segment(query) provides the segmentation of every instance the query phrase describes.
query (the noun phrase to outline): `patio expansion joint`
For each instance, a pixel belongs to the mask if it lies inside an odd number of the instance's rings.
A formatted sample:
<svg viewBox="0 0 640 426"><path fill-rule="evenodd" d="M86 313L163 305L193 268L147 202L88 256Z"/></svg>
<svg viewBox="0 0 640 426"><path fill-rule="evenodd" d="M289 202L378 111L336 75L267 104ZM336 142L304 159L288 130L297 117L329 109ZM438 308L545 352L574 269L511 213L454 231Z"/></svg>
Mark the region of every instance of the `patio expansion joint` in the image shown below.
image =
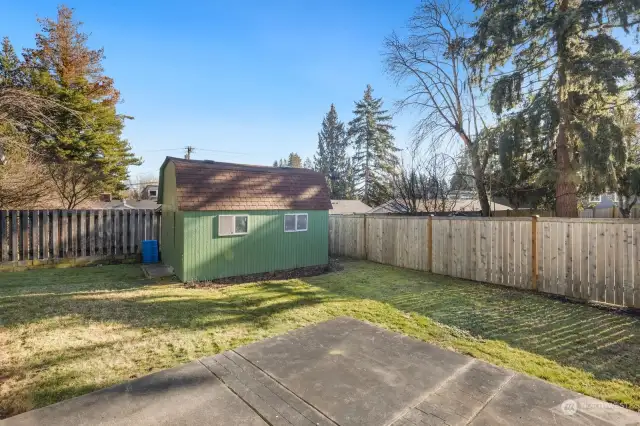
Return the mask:
<svg viewBox="0 0 640 426"><path fill-rule="evenodd" d="M441 389L471 368L471 366L477 361L472 357L468 362L460 367L452 374L432 388L422 394L409 404L409 406L402 411L387 423L385 426L390 426L402 419L404 417L424 401L431 395L437 393Z"/></svg>
<svg viewBox="0 0 640 426"><path fill-rule="evenodd" d="M259 412L256 408L231 387L227 385L223 379L217 375L206 365L199 359L196 361L205 368L213 376L226 386L229 391L231 392L242 401L265 422L268 426L275 426L265 418L263 414Z"/></svg>
<svg viewBox="0 0 640 426"><path fill-rule="evenodd" d="M487 405L493 400L495 396L499 394L505 386L507 386L512 379L517 376L517 373L513 372L507 377L489 397L484 402L479 408L472 413L466 424L466 425L470 424Z"/></svg>
<svg viewBox="0 0 640 426"><path fill-rule="evenodd" d="M269 378L275 383L300 400L306 404L314 410L327 421L333 425L340 426L338 422L333 419L328 415L322 411L312 403L290 389L276 378L268 372L263 369L258 365L235 350L229 351L232 352L244 360L258 370L264 374Z"/></svg>
<svg viewBox="0 0 640 426"><path fill-rule="evenodd" d="M290 425L303 423L312 425L339 426L336 422L312 404L288 388L274 377L254 363L234 350L218 354L213 358L197 361L202 365L215 377L247 405L267 424L271 426L281 425L283 421ZM256 391L255 384L278 400L274 406L273 399L270 403L261 392ZM239 361L246 362L256 372L251 372L237 362ZM270 385L263 382L255 373L263 375L265 379L274 384ZM244 370L244 378L237 372L231 370ZM279 404L285 404L285 411L280 411L283 407ZM226 363L231 363L233 367L222 365ZM215 360L222 356L219 362ZM278 387L282 391L277 391ZM298 420L293 420L298 416ZM235 355L238 359L234 360Z"/></svg>

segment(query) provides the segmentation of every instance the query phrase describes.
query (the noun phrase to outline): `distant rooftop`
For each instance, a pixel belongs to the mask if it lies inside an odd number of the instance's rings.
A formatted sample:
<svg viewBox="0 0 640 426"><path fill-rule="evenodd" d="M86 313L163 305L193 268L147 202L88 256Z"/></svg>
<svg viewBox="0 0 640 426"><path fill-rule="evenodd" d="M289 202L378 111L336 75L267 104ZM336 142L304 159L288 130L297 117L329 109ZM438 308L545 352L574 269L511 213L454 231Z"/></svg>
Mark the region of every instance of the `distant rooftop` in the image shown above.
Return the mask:
<svg viewBox="0 0 640 426"><path fill-rule="evenodd" d="M360 214L367 213L371 208L359 200L331 200L332 208L329 214Z"/></svg>

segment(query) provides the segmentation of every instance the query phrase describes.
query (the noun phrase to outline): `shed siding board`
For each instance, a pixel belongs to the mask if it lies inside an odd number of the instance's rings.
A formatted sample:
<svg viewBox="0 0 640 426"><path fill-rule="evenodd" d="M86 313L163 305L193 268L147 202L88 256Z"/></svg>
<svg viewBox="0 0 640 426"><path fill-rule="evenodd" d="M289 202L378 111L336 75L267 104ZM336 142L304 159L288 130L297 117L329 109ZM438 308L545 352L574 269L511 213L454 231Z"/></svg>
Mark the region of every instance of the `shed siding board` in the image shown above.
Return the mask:
<svg viewBox="0 0 640 426"><path fill-rule="evenodd" d="M176 218L178 222L183 221L184 235L180 235L182 226L176 225L176 242L180 241L184 246L184 251L176 243L175 251L178 255L184 252L183 262L176 261L177 266L173 265L176 273L183 281L213 279L324 264L328 263L328 211L300 211L270 210L268 211L220 211L178 212L183 219ZM240 215L249 214L249 232L245 235L218 237L218 215ZM309 217L308 232L284 232L284 214L307 213ZM182 266L184 271L178 271Z"/></svg>
<svg viewBox="0 0 640 426"><path fill-rule="evenodd" d="M160 252L163 263L174 268L174 272L180 276L177 271L182 271L181 257L181 252L177 252L183 243L177 237L178 227L182 228L182 222L178 223L178 216L176 210L176 188L175 165L171 162L166 165L163 171L162 200L163 198L162 213L165 218L161 230L162 234L160 244ZM138 212L138 222L136 232L136 238L139 252L141 249L141 242L144 238L144 225L142 212Z"/></svg>

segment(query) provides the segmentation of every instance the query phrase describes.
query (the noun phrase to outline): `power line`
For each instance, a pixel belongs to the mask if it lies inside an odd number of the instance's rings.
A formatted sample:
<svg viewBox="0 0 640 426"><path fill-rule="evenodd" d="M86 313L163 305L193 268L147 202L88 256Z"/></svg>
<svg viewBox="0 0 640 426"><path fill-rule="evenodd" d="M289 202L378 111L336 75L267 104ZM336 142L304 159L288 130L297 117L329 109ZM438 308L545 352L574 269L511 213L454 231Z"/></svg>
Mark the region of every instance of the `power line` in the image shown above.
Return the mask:
<svg viewBox="0 0 640 426"><path fill-rule="evenodd" d="M207 149L191 146L180 148L167 148L163 149L143 150L138 152L152 152L175 151L183 151L191 147L191 153L197 150L198 151L211 152L224 154L243 155L250 155L250 153L243 152L229 151L223 150Z"/></svg>
<svg viewBox="0 0 640 426"><path fill-rule="evenodd" d="M217 150L208 149L196 148L200 151L213 152L229 154L240 155L251 155L248 153L231 151Z"/></svg>

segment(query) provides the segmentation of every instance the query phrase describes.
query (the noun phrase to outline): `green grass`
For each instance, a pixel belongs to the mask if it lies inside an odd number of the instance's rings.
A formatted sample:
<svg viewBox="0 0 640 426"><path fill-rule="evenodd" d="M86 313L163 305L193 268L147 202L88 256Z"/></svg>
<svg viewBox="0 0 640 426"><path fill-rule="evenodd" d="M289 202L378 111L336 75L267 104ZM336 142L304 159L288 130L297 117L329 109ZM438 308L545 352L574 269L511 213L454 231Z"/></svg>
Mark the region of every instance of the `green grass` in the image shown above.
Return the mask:
<svg viewBox="0 0 640 426"><path fill-rule="evenodd" d="M137 265L122 265L87 268L0 273L0 418L52 403L303 326L338 316L351 316L503 366L541 378L573 390L635 409L640 410L640 318L560 301L533 294L365 262L345 262L345 271L304 279L240 285L217 289L191 289L180 284L145 281Z"/></svg>

